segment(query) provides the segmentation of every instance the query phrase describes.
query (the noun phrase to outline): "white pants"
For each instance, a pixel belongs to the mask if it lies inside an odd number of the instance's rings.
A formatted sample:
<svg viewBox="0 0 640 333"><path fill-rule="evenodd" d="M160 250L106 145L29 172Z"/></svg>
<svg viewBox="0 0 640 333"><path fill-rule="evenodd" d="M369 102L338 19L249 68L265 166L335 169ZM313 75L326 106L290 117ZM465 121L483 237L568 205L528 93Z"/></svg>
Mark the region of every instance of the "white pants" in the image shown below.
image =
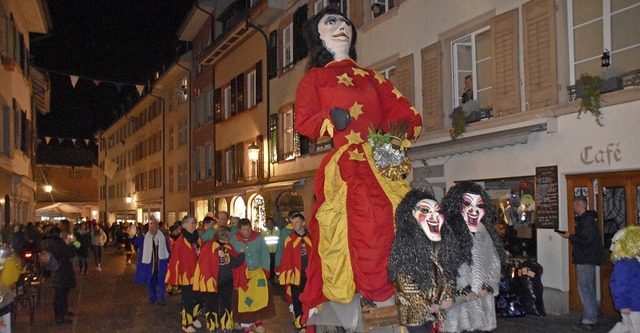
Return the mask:
<svg viewBox="0 0 640 333"><path fill-rule="evenodd" d="M633 311L629 314L622 314L622 321L617 323L608 333L640 333L640 311Z"/></svg>

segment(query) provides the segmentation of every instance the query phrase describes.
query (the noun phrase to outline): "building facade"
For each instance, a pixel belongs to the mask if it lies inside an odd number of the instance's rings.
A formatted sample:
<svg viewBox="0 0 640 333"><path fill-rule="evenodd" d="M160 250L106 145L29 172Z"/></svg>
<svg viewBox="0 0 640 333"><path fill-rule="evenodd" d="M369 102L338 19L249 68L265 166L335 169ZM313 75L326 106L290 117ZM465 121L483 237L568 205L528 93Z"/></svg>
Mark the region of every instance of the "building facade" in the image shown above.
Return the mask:
<svg viewBox="0 0 640 333"><path fill-rule="evenodd" d="M29 33L47 33L51 28L51 20L46 1L37 0L19 1L4 1L0 2L0 55L2 63L0 70L0 223L5 228L14 223L24 224L34 219L36 182L34 178L34 157L36 133L36 112L48 113L50 96L48 80L45 75L30 67L29 54L30 41Z"/></svg>
<svg viewBox="0 0 640 333"><path fill-rule="evenodd" d="M214 150L214 188L209 179L194 206L230 211L232 215L247 216L260 225L260 204L264 202L266 214L278 216L293 208L311 213L313 176L325 149L332 149L327 141L312 142L293 131L295 87L306 71L305 52L299 25L329 3L340 6L358 29L358 64L382 72L423 113L424 131L409 152L414 165L413 179L427 178L439 198L458 180L473 180L482 184L493 196L500 215L496 217L498 230L514 234L508 245L516 257L537 259L546 268L543 280L549 313L562 313L580 308L568 243L553 233L553 227L574 230L570 201L574 195L588 195L591 209L598 210L605 243L620 226L638 223L639 161L633 145L633 125L639 122L637 111L640 61L640 33L632 18L640 12L640 1L603 1L589 2L554 0L466 2L458 1L301 0L297 1L248 1L219 1L210 13L215 27L202 23L201 28L215 36L197 59L197 66L211 66L215 125L209 140ZM579 82L583 72L608 79L600 107L602 118L593 118L591 112L577 113L586 98ZM599 300L605 314L613 312L606 285L610 264L601 268ZM267 66L263 77L263 99L253 97L252 70L260 61ZM259 152L257 160L248 165L248 147L255 143ZM375 15L370 9L375 2L383 6L383 14ZM549 194L541 190L550 186L555 189ZM268 125L260 125L268 114Z"/></svg>

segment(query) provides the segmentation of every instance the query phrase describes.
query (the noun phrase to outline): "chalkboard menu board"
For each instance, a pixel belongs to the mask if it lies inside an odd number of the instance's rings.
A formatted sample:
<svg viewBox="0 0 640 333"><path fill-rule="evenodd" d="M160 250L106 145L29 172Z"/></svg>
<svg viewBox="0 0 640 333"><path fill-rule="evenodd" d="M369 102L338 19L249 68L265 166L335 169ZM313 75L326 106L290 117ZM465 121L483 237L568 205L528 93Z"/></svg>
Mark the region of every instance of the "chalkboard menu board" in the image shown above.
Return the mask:
<svg viewBox="0 0 640 333"><path fill-rule="evenodd" d="M558 173L557 166L549 166L545 167L536 167L535 182L536 211L537 215L536 224L536 228L558 228L559 223L558 200Z"/></svg>

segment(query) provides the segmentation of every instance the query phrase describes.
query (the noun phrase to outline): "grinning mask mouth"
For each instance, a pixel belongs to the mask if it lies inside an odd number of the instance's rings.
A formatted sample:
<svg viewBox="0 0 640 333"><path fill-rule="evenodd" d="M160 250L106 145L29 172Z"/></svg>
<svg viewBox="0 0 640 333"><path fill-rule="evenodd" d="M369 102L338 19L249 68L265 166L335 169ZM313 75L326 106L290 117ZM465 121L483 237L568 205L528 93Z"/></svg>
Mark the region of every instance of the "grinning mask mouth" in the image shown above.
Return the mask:
<svg viewBox="0 0 640 333"><path fill-rule="evenodd" d="M444 222L444 217L441 213L440 205L434 200L430 199L423 199L417 203L413 211L413 215L420 227L430 240L436 242L440 241L442 237L441 234L442 226Z"/></svg>
<svg viewBox="0 0 640 333"><path fill-rule="evenodd" d="M463 203L461 207L461 212L466 223L470 231L474 233L477 231L479 223L484 216L486 212L485 205L484 201L480 195L469 193L465 193L463 197Z"/></svg>

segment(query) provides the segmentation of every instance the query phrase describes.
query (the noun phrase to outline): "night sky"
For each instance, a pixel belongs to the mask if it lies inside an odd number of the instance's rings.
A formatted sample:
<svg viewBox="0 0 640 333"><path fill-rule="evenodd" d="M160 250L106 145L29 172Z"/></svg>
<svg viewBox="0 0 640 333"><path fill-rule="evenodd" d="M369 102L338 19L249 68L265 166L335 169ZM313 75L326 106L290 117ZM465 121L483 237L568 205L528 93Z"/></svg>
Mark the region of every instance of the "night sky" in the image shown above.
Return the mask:
<svg viewBox="0 0 640 333"><path fill-rule="evenodd" d="M47 0L54 27L48 35L31 34L31 55L35 66L50 74L52 88L50 113L37 119L39 137L47 136L69 138L91 138L97 130L104 129L140 99L135 84L147 84L153 77L154 73L170 66L187 47L185 42L177 41L177 31L193 2L189 0ZM73 89L69 75L80 76L79 80ZM93 79L102 81L97 87Z"/></svg>

